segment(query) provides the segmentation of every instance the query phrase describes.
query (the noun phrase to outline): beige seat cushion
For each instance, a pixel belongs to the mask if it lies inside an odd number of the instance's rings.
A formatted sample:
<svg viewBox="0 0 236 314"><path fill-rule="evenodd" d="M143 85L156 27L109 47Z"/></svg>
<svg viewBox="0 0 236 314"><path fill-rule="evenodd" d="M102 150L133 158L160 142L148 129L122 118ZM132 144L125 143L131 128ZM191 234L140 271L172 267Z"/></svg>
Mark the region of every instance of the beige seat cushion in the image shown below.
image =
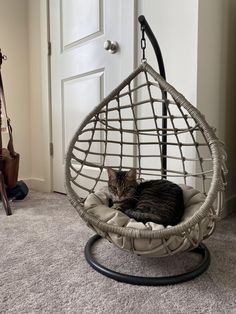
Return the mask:
<svg viewBox="0 0 236 314"><path fill-rule="evenodd" d="M212 228L213 223L207 216L197 225L193 228L184 236L172 236L168 239L131 239L127 237L112 233L105 234L95 226L93 226L97 233L108 239L121 249L131 251L137 254L151 256L164 256L183 251L196 247L205 235L209 233L209 228ZM151 222L144 223L138 222L119 211L113 208L108 208L109 193L108 188L104 187L97 192L89 195L85 202L84 207L87 212L102 221L120 227L141 229L154 230L159 230L165 228L165 226ZM205 196L197 190L191 187L183 185L180 185L183 190L185 208L185 212L182 218L182 221L187 221L201 206L205 200ZM167 226L167 228L171 228L171 226Z"/></svg>

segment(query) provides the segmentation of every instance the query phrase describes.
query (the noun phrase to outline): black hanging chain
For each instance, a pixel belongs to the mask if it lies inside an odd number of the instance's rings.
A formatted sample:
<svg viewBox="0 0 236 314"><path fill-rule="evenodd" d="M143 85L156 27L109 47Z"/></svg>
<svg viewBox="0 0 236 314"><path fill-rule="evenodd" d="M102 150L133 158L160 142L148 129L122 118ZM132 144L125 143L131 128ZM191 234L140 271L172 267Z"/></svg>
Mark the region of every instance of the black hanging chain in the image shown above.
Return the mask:
<svg viewBox="0 0 236 314"><path fill-rule="evenodd" d="M141 62L146 62L147 60L145 56L146 43L145 34L145 27L143 26L141 26L141 30L142 34L141 41L142 57Z"/></svg>

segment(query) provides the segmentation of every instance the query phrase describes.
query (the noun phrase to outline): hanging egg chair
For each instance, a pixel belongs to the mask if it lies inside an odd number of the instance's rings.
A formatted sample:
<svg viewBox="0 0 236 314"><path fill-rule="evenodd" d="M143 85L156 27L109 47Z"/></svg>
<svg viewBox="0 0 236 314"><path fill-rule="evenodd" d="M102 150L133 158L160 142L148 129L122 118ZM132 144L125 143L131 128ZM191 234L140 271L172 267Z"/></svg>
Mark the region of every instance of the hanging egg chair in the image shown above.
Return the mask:
<svg viewBox="0 0 236 314"><path fill-rule="evenodd" d="M179 283L194 278L207 269L210 263L210 253L202 241L210 236L214 230L216 221L220 215L223 205L223 199L226 182L225 153L221 143L199 110L188 102L179 92L164 79L164 67L158 43L153 45L157 54L161 76L145 61L114 90L87 116L74 135L71 141L67 152L65 169L66 173L66 188L69 199L81 217L96 233L88 242L85 249L85 255L88 262L93 268L103 274L116 280L133 284L148 285L159 285ZM138 180L160 179L173 181L181 186L184 196L185 212L180 223L174 226L165 227L151 222L144 223L138 222L119 211L109 206L109 194L107 186L108 179L106 169L110 167L119 170L128 170L132 168L136 168ZM91 251L94 244L100 237L105 238L121 249L138 255L162 257L188 251L192 251L203 256L200 264L190 272L174 276L164 277L153 277L131 276L116 272L107 268L96 261ZM139 19L142 27L143 37L145 32L153 44L155 38L145 18L142 15Z"/></svg>

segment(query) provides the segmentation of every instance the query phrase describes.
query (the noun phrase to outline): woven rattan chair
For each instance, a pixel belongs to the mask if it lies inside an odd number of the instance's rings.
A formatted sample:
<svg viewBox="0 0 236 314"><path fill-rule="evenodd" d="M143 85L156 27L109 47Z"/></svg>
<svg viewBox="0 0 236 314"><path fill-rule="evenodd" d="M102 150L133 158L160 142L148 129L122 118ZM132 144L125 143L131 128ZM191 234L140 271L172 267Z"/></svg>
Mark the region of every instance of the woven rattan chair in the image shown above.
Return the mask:
<svg viewBox="0 0 236 314"><path fill-rule="evenodd" d="M98 271L117 280L131 283L152 285L178 283L193 278L201 273L208 267L210 262L209 251L201 242L212 234L217 220L222 210L225 185L225 155L222 144L197 108L192 105L173 87L164 80L147 62L143 62L140 66L99 104L85 119L71 140L66 158L66 188L69 199L82 218L99 236L94 236L88 243L85 250L87 261ZM139 180L166 178L181 185L189 192L189 186L194 187L193 199L198 190L201 196L191 214L177 225L164 228L157 227L152 224L135 228L134 220L125 220L124 214L108 207L108 201L100 191L107 185L108 180L106 171L108 167L125 170L136 167ZM191 272L171 277L149 278L124 275L110 270L96 262L91 253L91 247L100 236L107 239L122 249L141 255L160 256L165 256L191 250L201 254L203 258L199 266ZM86 201L92 196L91 206L86 206ZM163 117L163 105L167 114ZM99 201L93 203L94 199Z"/></svg>
<svg viewBox="0 0 236 314"><path fill-rule="evenodd" d="M214 229L215 222L222 208L225 183L224 151L212 128L207 123L203 115L146 63L143 63L115 90L97 106L81 125L71 141L66 159L66 186L69 199L80 215L87 223L91 227L104 237L112 241L110 234L116 234L129 239L161 239L160 246L164 247L166 252L172 255L187 241L189 241L188 250L198 246L202 240L208 237ZM84 207L84 201L87 196L103 186L107 185L107 181L105 169L109 167L126 170L133 166L134 162L139 178L146 179L160 178L164 175L169 179L185 185L194 185L206 196L205 200L191 218L175 226L158 230L147 230L121 227L107 223L86 211ZM164 89L168 94L168 99L164 102L167 108L167 127L164 131L161 126L162 117L160 109L164 100L160 97ZM175 250L171 249L171 236L178 236L182 238L182 242ZM163 130L167 139L168 155L162 156L162 142ZM207 216L209 229L203 231L201 223ZM190 234L196 227L198 232L193 242ZM162 166L164 156L167 161L167 168L164 174ZM138 86L133 81L142 81Z"/></svg>

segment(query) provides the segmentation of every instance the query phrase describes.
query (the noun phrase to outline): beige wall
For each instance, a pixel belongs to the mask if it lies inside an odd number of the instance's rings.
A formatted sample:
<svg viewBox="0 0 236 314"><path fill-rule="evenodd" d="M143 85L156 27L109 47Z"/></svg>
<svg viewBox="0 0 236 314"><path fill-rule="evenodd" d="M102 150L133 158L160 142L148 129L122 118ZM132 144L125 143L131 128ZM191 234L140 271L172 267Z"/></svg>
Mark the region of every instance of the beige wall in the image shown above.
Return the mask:
<svg viewBox="0 0 236 314"><path fill-rule="evenodd" d="M0 47L3 53L7 55L8 59L2 66L2 72L4 83L7 102L8 114L11 119L13 130L13 135L16 151L20 153L21 157L20 164L20 177L27 178L31 177L31 145L30 141L31 127L31 115L29 85L29 52L28 19L28 0L14 1L16 0L0 0ZM6 135L4 135L4 140L6 140Z"/></svg>
<svg viewBox="0 0 236 314"><path fill-rule="evenodd" d="M45 87L45 78L47 74L46 67L41 65L43 51L47 62L47 50L46 35L42 36L42 32L46 33L46 18L45 14L40 15L42 7L46 8L46 0L0 0L0 48L2 48L3 53L7 55L8 61L4 63L2 68L9 115L12 122L14 142L16 151L20 153L21 158L20 165L19 179L23 179L31 187L42 190L49 191L51 186L50 182L49 155L49 108L45 108L44 104L47 99L47 86ZM4 133L4 141L7 142L7 137ZM44 41L42 45L42 37Z"/></svg>
<svg viewBox="0 0 236 314"><path fill-rule="evenodd" d="M41 36L40 29L40 1L34 0L30 0L28 10L29 34L29 45L30 49L29 62L30 67L29 71L30 83L29 87L30 89L30 95L31 117L31 132L30 136L31 144L32 171L32 177L38 178L42 178L43 159L40 155L40 148L38 151L37 147L41 148L43 139L42 133L40 134L39 130L43 128L41 127L42 121L42 108L41 85L41 44L40 40Z"/></svg>
<svg viewBox="0 0 236 314"><path fill-rule="evenodd" d="M144 15L157 39L161 49L164 61L166 71L167 81L176 87L175 88L185 95L187 99L194 104L196 103L197 81L197 44L198 12L198 1L180 0L176 1L170 0L138 0L138 15ZM147 40L147 58L149 63L158 70L155 54L149 40ZM138 39L137 50L139 53L138 62L140 62L140 43ZM139 25L137 23L136 28L140 39Z"/></svg>
<svg viewBox="0 0 236 314"><path fill-rule="evenodd" d="M31 132L30 136L31 150L30 152L32 161L31 166L31 173L30 184L33 188L45 191L49 191L51 188L49 162L50 162L49 151L49 142L50 138L49 129L49 111L47 99L45 105L45 94L47 98L47 69L45 73L45 67L47 67L47 38L45 33L47 33L47 25L46 14L42 10L46 10L46 0L28 0L28 17L29 39L29 80L30 78L29 90L31 114L30 116L31 126Z"/></svg>
<svg viewBox="0 0 236 314"><path fill-rule="evenodd" d="M197 92L197 99L198 107L205 115L209 123L213 126L217 128L217 134L221 140L225 143L225 148L228 155L227 165L229 172L227 178L228 184L226 194L226 198L231 204L231 199L235 199L236 195L236 144L235 140L236 128L236 103L234 95L236 76L236 39L235 35L236 25L236 0L199 0L199 7L198 52L198 69Z"/></svg>

